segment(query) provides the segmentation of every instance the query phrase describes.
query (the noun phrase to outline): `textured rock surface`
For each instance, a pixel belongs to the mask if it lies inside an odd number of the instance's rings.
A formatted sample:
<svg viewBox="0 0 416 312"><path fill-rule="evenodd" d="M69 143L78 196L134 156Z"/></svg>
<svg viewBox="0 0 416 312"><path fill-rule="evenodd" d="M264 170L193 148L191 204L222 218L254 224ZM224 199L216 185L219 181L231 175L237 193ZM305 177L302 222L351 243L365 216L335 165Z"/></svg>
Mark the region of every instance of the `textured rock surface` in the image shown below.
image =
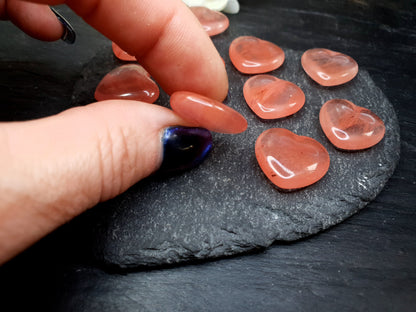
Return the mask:
<svg viewBox="0 0 416 312"><path fill-rule="evenodd" d="M394 110L380 89L375 85L367 72L361 69L356 78L345 85L329 88L320 86L308 77L302 69L300 62L302 52L284 49L286 56L285 65L271 73L296 84L304 91L306 98L305 106L294 115L281 120L263 121L254 115L245 103L242 91L243 84L250 76L240 74L226 59L230 82L230 93L225 103L242 113L248 119L248 130L238 135L214 134L214 149L205 162L196 169L168 177L151 177L139 183L120 196L91 210L76 220L77 229L90 237L95 259L105 264L125 268L166 264L231 255L268 246L276 241L292 241L318 232L342 221L361 209L377 195L393 172L399 157L400 144L398 123ZM263 131L273 127L285 128L299 135L307 135L317 140L327 149L331 158L331 163L328 173L317 183L299 191L287 193L276 190L260 170L254 154L254 145L257 138ZM370 149L358 152L340 152L326 138L319 125L319 110L324 103L333 98L346 98L373 111L386 123L386 137L378 144ZM93 59L83 71L83 76L76 85L73 96L73 104L85 104L92 101L94 88L103 71L107 72L117 66L109 51L104 50ZM168 106L168 97L162 93L157 103ZM220 52L225 53L229 41L219 47Z"/></svg>

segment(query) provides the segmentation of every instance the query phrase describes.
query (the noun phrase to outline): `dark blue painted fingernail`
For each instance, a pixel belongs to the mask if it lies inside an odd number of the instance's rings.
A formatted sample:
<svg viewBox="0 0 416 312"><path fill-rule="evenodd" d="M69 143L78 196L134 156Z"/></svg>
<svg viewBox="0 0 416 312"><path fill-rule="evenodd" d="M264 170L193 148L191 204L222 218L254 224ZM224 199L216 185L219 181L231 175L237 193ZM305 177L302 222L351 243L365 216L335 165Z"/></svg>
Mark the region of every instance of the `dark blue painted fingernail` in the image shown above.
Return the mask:
<svg viewBox="0 0 416 312"><path fill-rule="evenodd" d="M53 8L51 7L52 12L54 13L59 21L63 26L64 28L64 32L61 38L63 41L69 44L73 44L74 43L76 38L76 34L73 28L65 18L58 12Z"/></svg>
<svg viewBox="0 0 416 312"><path fill-rule="evenodd" d="M163 161L159 171L163 173L180 171L192 168L200 164L206 157L212 149L212 135L208 130L201 128L186 127L180 126L176 126L174 127L170 127L165 130L162 137L163 149L164 147Z"/></svg>

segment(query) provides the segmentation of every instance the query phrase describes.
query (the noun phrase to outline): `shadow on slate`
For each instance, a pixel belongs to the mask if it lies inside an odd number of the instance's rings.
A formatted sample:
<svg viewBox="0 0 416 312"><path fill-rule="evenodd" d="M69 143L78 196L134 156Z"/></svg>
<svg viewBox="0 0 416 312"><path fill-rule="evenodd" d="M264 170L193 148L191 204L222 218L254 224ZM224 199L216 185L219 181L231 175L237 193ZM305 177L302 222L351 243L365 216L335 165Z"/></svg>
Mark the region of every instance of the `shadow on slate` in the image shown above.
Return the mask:
<svg viewBox="0 0 416 312"><path fill-rule="evenodd" d="M118 197L94 208L78 218L75 223L78 232L83 227L84 234L92 238L88 249L92 250L94 260L106 266L124 269L155 266L228 256L266 247L277 241L291 241L306 237L328 228L344 220L364 207L379 193L393 172L399 158L400 144L398 120L391 104L366 71L361 69L355 79L345 85L329 88L319 86L304 73L299 62L302 52L285 49L286 59L284 65L270 74L297 84L304 91L306 98L305 106L293 116L279 120L263 121L254 115L245 103L242 92L243 84L251 76L238 73L233 67L225 54L230 41L223 38L215 43L226 61L230 82L230 91L225 103L243 114L248 119L248 130L241 134L233 135L214 134L214 149L202 165L192 170L168 177L150 177L140 182ZM299 135L310 136L324 145L328 150L331 160L329 171L319 182L306 188L293 192L280 192L269 182L260 169L255 158L254 147L256 139L263 131L273 127L280 127L288 129ZM319 124L319 111L324 102L334 98L344 98L373 111L386 123L386 137L377 145L367 150L356 152L342 152L333 147L323 134ZM101 78L121 63L114 59L110 47L105 47L85 68L81 78L75 86L73 97L73 105L82 105L92 101L95 88ZM162 91L157 104L168 106L168 96Z"/></svg>

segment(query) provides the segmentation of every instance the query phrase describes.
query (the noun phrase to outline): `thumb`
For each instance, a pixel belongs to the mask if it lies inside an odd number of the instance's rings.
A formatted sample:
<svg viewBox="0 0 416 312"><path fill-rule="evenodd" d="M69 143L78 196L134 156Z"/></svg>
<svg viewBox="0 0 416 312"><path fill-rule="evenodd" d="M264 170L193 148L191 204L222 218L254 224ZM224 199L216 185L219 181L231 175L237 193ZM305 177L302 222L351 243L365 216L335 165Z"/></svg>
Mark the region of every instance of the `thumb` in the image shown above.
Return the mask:
<svg viewBox="0 0 416 312"><path fill-rule="evenodd" d="M173 167L186 167L202 160L209 150L212 142L210 134L207 130L196 128L170 127L174 125L187 125L184 121L167 108L135 101L105 101L82 107L73 108L55 116L32 121L0 124L0 145L3 151L0 155L0 192L2 199L0 206L0 265L48 233L95 204L113 197L119 194L141 179L155 172L161 165L167 170ZM175 147L184 136L188 136L186 140L194 151L185 157L175 154Z"/></svg>

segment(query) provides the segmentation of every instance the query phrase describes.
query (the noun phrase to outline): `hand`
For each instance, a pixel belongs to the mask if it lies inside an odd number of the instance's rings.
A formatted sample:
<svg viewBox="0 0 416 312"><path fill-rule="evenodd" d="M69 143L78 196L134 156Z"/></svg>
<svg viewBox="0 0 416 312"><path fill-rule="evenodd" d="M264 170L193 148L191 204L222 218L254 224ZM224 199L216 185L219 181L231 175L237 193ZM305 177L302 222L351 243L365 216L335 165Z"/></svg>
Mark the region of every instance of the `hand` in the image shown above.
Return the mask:
<svg viewBox="0 0 416 312"><path fill-rule="evenodd" d="M5 262L44 236L83 211L124 191L133 184L156 171L163 162L163 147L161 137L164 130L172 125L188 125L170 110L159 106L133 101L112 100L70 109L55 116L31 121L7 123L0 123L0 144L2 151L0 155L0 193L2 200L0 204L0 264ZM46 4L52 5L65 3L90 24L129 53L134 55L168 93L180 90L189 90L220 100L224 99L228 90L228 81L223 63L211 41L192 14L180 0L125 0L121 1L105 0L39 0L35 3L16 0L0 0L0 17L9 19L30 35L43 40L58 40L64 29Z"/></svg>

